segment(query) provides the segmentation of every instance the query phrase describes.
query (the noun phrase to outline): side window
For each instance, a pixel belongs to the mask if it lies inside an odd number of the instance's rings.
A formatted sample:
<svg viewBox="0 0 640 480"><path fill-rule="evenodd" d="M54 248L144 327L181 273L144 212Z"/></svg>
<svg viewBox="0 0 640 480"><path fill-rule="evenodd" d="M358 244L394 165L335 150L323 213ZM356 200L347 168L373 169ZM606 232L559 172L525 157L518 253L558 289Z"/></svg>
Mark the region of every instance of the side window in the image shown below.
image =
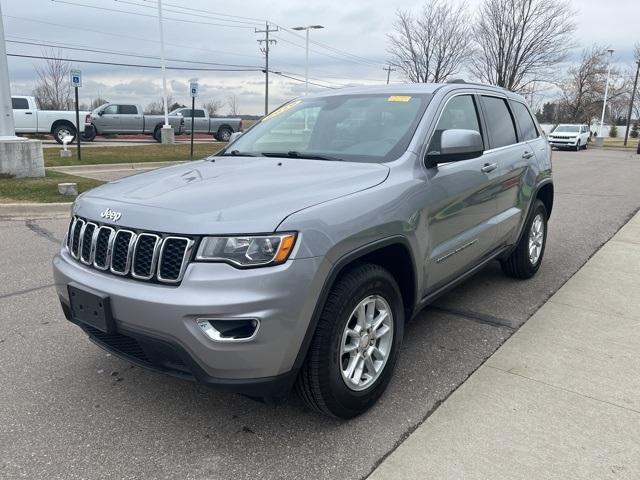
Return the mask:
<svg viewBox="0 0 640 480"><path fill-rule="evenodd" d="M512 101L511 104L521 130L523 136L522 140L526 141L534 139L539 136L536 126L527 107L523 103Z"/></svg>
<svg viewBox="0 0 640 480"><path fill-rule="evenodd" d="M497 97L487 96L482 96L481 99L487 125L487 129L490 135L491 148L496 148L517 143L517 137L514 122L505 99Z"/></svg>
<svg viewBox="0 0 640 480"><path fill-rule="evenodd" d="M450 99L444 108L429 144L427 151L428 155L436 155L440 153L440 141L443 131L450 129L464 129L473 130L481 133L475 101L472 95L459 95Z"/></svg>
<svg viewBox="0 0 640 480"><path fill-rule="evenodd" d="M183 109L178 112L185 118L190 119L192 115L192 113L191 109ZM196 109L196 115L194 116L197 116L197 111Z"/></svg>
<svg viewBox="0 0 640 480"><path fill-rule="evenodd" d="M119 114L134 115L138 114L137 106L133 105L120 105L118 111Z"/></svg>
<svg viewBox="0 0 640 480"><path fill-rule="evenodd" d="M103 114L117 114L118 112L118 105L109 105L103 110Z"/></svg>
<svg viewBox="0 0 640 480"><path fill-rule="evenodd" d="M200 109L196 109L194 115L195 118L203 118L205 117L204 110Z"/></svg>
<svg viewBox="0 0 640 480"><path fill-rule="evenodd" d="M28 110L29 109L28 100L25 98L12 98L12 109Z"/></svg>

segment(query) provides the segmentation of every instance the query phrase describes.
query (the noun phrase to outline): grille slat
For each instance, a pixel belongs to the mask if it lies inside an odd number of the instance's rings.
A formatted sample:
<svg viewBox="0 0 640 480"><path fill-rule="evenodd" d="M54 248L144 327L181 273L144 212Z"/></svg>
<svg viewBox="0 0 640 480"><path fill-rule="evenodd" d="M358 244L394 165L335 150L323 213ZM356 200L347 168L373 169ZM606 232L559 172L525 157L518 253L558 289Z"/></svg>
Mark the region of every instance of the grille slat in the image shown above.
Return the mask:
<svg viewBox="0 0 640 480"><path fill-rule="evenodd" d="M126 229L120 229L87 221L79 217L73 217L68 232L67 248L72 256L86 265L121 276L129 277L139 280L156 281L175 285L180 283L191 257L195 242L193 238L159 234L148 232L137 232Z"/></svg>
<svg viewBox="0 0 640 480"><path fill-rule="evenodd" d="M149 279L154 275L154 271L157 260L158 249L160 238L158 235L143 233L138 236L135 247L132 264L132 277L140 279Z"/></svg>
<svg viewBox="0 0 640 480"><path fill-rule="evenodd" d="M97 225L93 223L87 222L82 234L81 248L80 255L80 259L83 263L87 264L91 264L93 260L92 258L92 254L94 247L94 235L96 231Z"/></svg>
<svg viewBox="0 0 640 480"><path fill-rule="evenodd" d="M110 264L110 244L115 233L114 229L106 226L99 227L99 230L96 239L96 243L94 257L94 266L99 269L106 270Z"/></svg>

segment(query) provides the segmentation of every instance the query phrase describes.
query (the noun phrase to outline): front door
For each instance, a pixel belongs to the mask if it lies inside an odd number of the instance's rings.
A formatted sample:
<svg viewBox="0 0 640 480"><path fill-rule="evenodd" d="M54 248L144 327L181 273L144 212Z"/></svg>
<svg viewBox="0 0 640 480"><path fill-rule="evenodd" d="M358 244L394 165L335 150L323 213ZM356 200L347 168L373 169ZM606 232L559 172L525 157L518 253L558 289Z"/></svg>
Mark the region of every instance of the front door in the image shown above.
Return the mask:
<svg viewBox="0 0 640 480"><path fill-rule="evenodd" d="M105 133L117 133L120 129L120 117L118 113L118 105L112 104L107 106L102 110L102 114L99 121L97 121L100 134Z"/></svg>
<svg viewBox="0 0 640 480"><path fill-rule="evenodd" d="M443 163L427 170L427 195L424 209L428 224L427 231L429 247L429 254L425 260L426 295L444 285L469 269L484 258L494 248L495 238L495 227L492 221L496 213L495 195L497 184L497 165L491 156L483 155L477 158L455 162ZM442 112L426 152L430 155L438 155L440 139L443 131L449 129L468 129L480 132L486 145L486 138L481 130L476 100L472 94L459 94L448 99Z"/></svg>
<svg viewBox="0 0 640 480"><path fill-rule="evenodd" d="M37 111L30 109L28 100L26 98L12 97L12 105L14 118L15 130L18 133L26 133L37 132Z"/></svg>

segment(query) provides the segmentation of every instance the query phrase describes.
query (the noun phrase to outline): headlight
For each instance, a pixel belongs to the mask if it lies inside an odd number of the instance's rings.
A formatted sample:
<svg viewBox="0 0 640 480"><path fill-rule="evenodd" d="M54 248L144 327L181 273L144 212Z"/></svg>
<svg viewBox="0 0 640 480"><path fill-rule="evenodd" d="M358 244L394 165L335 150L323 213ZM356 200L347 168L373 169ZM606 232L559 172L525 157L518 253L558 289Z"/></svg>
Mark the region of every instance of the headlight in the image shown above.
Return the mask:
<svg viewBox="0 0 640 480"><path fill-rule="evenodd" d="M293 248L297 236L293 233L285 233L271 235L222 237L204 237L201 242L195 259L201 261L224 262L243 267L274 265L284 263L288 258Z"/></svg>

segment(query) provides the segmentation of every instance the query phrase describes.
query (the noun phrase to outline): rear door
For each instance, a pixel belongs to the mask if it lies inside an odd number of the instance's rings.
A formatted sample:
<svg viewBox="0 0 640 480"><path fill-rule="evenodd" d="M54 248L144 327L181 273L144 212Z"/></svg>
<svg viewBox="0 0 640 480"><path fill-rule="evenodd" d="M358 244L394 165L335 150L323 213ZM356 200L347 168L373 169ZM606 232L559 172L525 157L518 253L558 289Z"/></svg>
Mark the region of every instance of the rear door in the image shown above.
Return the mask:
<svg viewBox="0 0 640 480"><path fill-rule="evenodd" d="M496 194L497 216L495 220L496 224L497 244L509 243L517 231L525 213L531 191L526 190L525 185L535 180L535 173L533 179L526 176L530 171L529 165L535 164L536 137L540 137L540 141L544 144L535 124L529 115L527 107L519 102L510 103L506 97L497 95L482 94L481 99L482 109L490 139L491 149L488 153L498 166L497 173L500 180ZM522 119L522 127L518 128L517 117Z"/></svg>
<svg viewBox="0 0 640 480"><path fill-rule="evenodd" d="M123 133L140 133L143 129L143 119L142 114L136 105L128 104L122 104L118 106L118 110L120 126L120 131Z"/></svg>
<svg viewBox="0 0 640 480"><path fill-rule="evenodd" d="M428 231L430 251L425 263L426 294L437 289L471 268L487 256L494 246L495 233L492 220L496 213L495 188L497 165L490 165L493 160L484 155L477 158L440 164L427 170L427 179L424 212L428 221ZM453 95L446 100L435 129L428 143L427 155L438 155L441 133L448 129L467 129L481 132L486 150L488 142L479 114L476 96L472 93Z"/></svg>
<svg viewBox="0 0 640 480"><path fill-rule="evenodd" d="M29 107L28 98L12 97L12 104L14 119L16 133L24 133L37 132L37 111Z"/></svg>

